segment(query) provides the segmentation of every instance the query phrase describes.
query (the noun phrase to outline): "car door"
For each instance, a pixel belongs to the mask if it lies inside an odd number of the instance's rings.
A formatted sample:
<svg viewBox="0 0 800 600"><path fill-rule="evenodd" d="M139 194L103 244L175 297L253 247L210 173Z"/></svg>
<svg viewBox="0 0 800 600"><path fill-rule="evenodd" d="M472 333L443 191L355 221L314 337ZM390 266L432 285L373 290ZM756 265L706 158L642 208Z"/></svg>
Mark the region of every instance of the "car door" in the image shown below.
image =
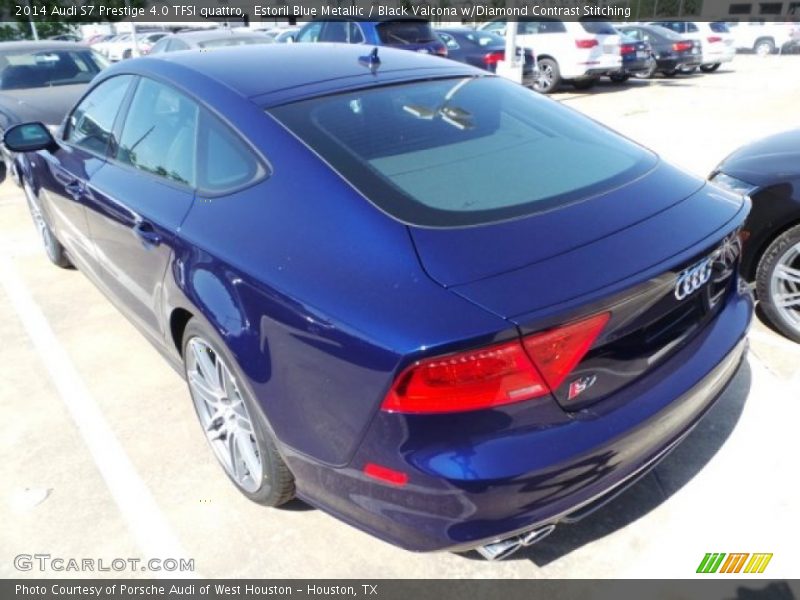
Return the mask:
<svg viewBox="0 0 800 600"><path fill-rule="evenodd" d="M107 79L92 89L76 106L67 118L62 135L57 136L58 148L51 152L39 152L36 159L44 162L46 168L41 170L39 197L59 239L80 266L94 273L96 265L84 206L93 193L89 183L91 176L101 168L106 160L106 153L119 110L133 80L133 76L121 75Z"/></svg>
<svg viewBox="0 0 800 600"><path fill-rule="evenodd" d="M177 231L195 196L197 136L199 105L169 85L146 78L139 78L129 100L129 106L116 130L108 162L92 176L93 199L87 206L87 218L104 286L127 310L128 315L153 337L161 341L164 329L160 312L161 284L175 244Z"/></svg>

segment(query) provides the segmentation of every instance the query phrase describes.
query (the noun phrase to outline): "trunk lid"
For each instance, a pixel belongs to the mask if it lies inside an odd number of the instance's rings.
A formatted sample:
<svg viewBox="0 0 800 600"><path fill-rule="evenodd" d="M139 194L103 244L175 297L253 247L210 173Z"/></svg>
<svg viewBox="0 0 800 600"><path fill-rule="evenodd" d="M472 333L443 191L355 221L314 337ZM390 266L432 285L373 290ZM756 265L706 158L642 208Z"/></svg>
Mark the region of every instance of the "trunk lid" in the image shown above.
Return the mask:
<svg viewBox="0 0 800 600"><path fill-rule="evenodd" d="M452 291L517 325L523 335L544 331L593 314L609 312L612 317L590 351L554 394L563 408L574 411L602 399L654 367L691 339L718 311L726 295L735 289L735 269L738 264L738 240L734 234L747 214L747 203L662 163L641 179L608 193L546 213L500 224L448 230L410 229L421 260L429 275ZM690 280L685 289L677 290L679 280Z"/></svg>

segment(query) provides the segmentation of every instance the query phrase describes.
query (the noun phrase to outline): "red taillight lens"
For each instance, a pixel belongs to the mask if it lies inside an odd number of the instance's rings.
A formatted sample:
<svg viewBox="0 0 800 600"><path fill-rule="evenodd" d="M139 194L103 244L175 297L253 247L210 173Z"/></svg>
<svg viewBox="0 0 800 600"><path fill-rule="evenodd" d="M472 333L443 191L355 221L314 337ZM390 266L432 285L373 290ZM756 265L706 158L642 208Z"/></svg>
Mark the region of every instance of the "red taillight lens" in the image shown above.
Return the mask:
<svg viewBox="0 0 800 600"><path fill-rule="evenodd" d="M504 51L494 51L496 52L491 52L485 55L483 59L484 63L488 65L496 65L500 61L504 60L505 56Z"/></svg>
<svg viewBox="0 0 800 600"><path fill-rule="evenodd" d="M402 372L384 399L381 409L391 412L416 413L437 413L458 412L490 408L543 396L558 387L583 358L611 316L606 313L543 333L528 336L523 339L460 353L419 361Z"/></svg>
<svg viewBox="0 0 800 600"><path fill-rule="evenodd" d="M440 56L446 57L448 56L448 52L446 47L444 46L437 46L435 49L435 53Z"/></svg>
<svg viewBox="0 0 800 600"><path fill-rule="evenodd" d="M575 41L576 47L583 49L589 49L595 47L599 45L598 39L580 39Z"/></svg>
<svg viewBox="0 0 800 600"><path fill-rule="evenodd" d="M672 45L673 50L677 52L681 52L689 50L693 47L693 43L686 41L680 41L682 42L677 42Z"/></svg>
<svg viewBox="0 0 800 600"><path fill-rule="evenodd" d="M553 390L557 389L580 362L586 354L607 323L610 317L610 313L604 313L582 321L576 322L545 333L528 336L523 339L523 345L549 387Z"/></svg>
<svg viewBox="0 0 800 600"><path fill-rule="evenodd" d="M363 470L366 475L375 479L398 486L404 486L408 481L408 474L398 471L373 463L367 463Z"/></svg>
<svg viewBox="0 0 800 600"><path fill-rule="evenodd" d="M625 44L621 45L621 54L624 55L631 54L636 52L636 48L634 44Z"/></svg>
<svg viewBox="0 0 800 600"><path fill-rule="evenodd" d="M723 41L721 37L717 36L709 36L706 40L710 43L718 43Z"/></svg>

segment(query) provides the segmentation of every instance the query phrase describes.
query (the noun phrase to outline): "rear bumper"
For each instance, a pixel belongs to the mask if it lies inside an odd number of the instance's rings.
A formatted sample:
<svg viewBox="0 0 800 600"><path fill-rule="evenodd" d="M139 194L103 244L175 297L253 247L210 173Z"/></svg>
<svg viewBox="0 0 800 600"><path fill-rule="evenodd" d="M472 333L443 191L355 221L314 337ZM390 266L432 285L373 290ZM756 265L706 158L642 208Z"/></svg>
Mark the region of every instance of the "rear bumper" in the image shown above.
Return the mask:
<svg viewBox="0 0 800 600"><path fill-rule="evenodd" d="M542 425L520 417L536 402L465 414L418 417L378 413L349 468L328 468L291 453L286 458L296 477L299 495L313 504L382 539L414 551L459 550L475 547L547 524L577 519L613 496L652 467L687 435L728 385L744 355L753 302L748 291L736 291L716 319L668 361L608 400ZM409 474L408 484L400 488L365 477L361 469L368 462L375 462Z"/></svg>

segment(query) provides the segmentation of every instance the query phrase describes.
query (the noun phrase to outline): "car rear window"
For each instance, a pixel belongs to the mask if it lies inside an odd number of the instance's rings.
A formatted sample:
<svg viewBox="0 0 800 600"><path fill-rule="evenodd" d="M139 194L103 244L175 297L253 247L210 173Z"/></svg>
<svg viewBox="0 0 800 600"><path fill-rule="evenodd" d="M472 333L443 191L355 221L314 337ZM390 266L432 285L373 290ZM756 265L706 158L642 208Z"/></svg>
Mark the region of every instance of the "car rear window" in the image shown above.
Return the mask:
<svg viewBox="0 0 800 600"><path fill-rule="evenodd" d="M464 35L470 41L482 47L487 46L505 45L505 40L501 37L491 33L479 32L471 32Z"/></svg>
<svg viewBox="0 0 800 600"><path fill-rule="evenodd" d="M436 39L433 31L429 23L424 21L386 21L377 25L376 29L380 40L382 44L393 45L417 44L430 42Z"/></svg>
<svg viewBox="0 0 800 600"><path fill-rule="evenodd" d="M494 77L469 77L399 84L317 98L271 108L267 111L284 124L380 208L404 222L422 226L447 227L477 224L512 218L550 209L606 191L646 172L657 162L656 156L585 117L516 84Z"/></svg>
<svg viewBox="0 0 800 600"><path fill-rule="evenodd" d="M599 35L616 35L617 31L610 22L605 21L585 20L580 21L582 27L587 33Z"/></svg>
<svg viewBox="0 0 800 600"><path fill-rule="evenodd" d="M716 33L730 33L730 30L728 26L725 22L712 22L708 24L712 31Z"/></svg>
<svg viewBox="0 0 800 600"><path fill-rule="evenodd" d="M198 43L199 48L215 48L231 46L246 45L271 43L271 40L265 36L261 37L231 37L219 38Z"/></svg>

